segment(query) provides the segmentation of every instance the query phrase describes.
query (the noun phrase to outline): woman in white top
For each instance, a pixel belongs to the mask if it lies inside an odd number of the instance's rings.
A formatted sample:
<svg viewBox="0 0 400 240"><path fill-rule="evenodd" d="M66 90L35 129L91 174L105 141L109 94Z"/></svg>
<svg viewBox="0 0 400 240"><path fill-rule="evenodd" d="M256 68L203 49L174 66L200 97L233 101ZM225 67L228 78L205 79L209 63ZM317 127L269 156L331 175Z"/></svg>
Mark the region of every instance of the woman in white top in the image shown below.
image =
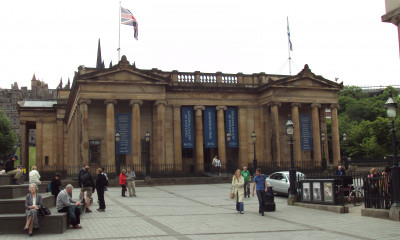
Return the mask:
<svg viewBox="0 0 400 240"><path fill-rule="evenodd" d="M40 175L38 171L37 172L37 168L36 166L32 166L32 169L29 174L29 183L34 183L38 185L41 184L40 179L41 176Z"/></svg>

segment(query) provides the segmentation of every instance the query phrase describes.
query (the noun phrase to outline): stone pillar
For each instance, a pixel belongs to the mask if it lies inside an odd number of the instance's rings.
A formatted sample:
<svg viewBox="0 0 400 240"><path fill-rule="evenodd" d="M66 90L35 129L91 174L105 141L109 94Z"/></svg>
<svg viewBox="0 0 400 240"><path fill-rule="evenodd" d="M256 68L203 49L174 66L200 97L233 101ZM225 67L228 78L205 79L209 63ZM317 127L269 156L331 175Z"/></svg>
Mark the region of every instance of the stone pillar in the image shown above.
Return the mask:
<svg viewBox="0 0 400 240"><path fill-rule="evenodd" d="M29 163L28 150L29 146L28 141L29 136L28 131L26 124L26 122L20 122L21 134L21 141L20 156L22 163L22 168L25 168L28 174L29 170Z"/></svg>
<svg viewBox="0 0 400 240"><path fill-rule="evenodd" d="M165 162L165 108L168 102L164 101L157 101L156 100L155 105L157 108L157 137L154 141L156 142L156 151L157 153L155 157L155 164L151 167L155 167L157 169L162 169L161 166L164 166Z"/></svg>
<svg viewBox="0 0 400 240"><path fill-rule="evenodd" d="M206 107L202 106L194 106L195 114L195 141L196 151L195 149L196 155L196 166L195 168L197 172L203 172L204 170L204 149L203 124L202 111L204 111Z"/></svg>
<svg viewBox="0 0 400 240"><path fill-rule="evenodd" d="M238 109L238 125L239 148L239 152L238 165L234 166L236 165L231 166L231 170L236 170L236 168L242 168L244 162L248 163L249 146L249 142L247 128L247 107L245 106L239 106ZM232 159L232 154L230 156Z"/></svg>
<svg viewBox="0 0 400 240"><path fill-rule="evenodd" d="M116 153L115 144L115 106L118 102L115 100L105 100L104 102L106 105L106 158L107 160L106 164L110 166L116 165L115 164L115 157Z"/></svg>
<svg viewBox="0 0 400 240"><path fill-rule="evenodd" d="M221 161L223 165L226 165L226 146L225 142L226 138L225 130L224 111L228 109L227 108L226 106L218 106L216 107L217 113L217 129L218 149L218 154Z"/></svg>
<svg viewBox="0 0 400 240"><path fill-rule="evenodd" d="M183 169L182 160L182 144L181 123L181 106L179 105L174 105L173 108L173 125L174 133L173 131L174 147L174 158L175 170L180 171L184 170Z"/></svg>
<svg viewBox="0 0 400 240"><path fill-rule="evenodd" d="M88 106L91 102L91 100L87 99L80 99L79 102L80 106L81 120L82 137L81 144L81 158L83 163L85 163L89 164L89 145L88 126Z"/></svg>
<svg viewBox="0 0 400 240"><path fill-rule="evenodd" d="M319 114L319 108L321 108L321 104L311 104L312 112L312 128L313 148L313 158L314 162L313 165L316 166L321 166L321 136Z"/></svg>
<svg viewBox="0 0 400 240"><path fill-rule="evenodd" d="M44 166L44 159L42 159L42 155L43 143L42 141L43 137L42 133L43 131L43 122L40 120L36 122L36 160L36 164L40 170L40 167ZM26 170L29 171L29 169Z"/></svg>
<svg viewBox="0 0 400 240"><path fill-rule="evenodd" d="M329 154L328 141L327 132L326 115L326 107L327 106L323 105L321 110L320 113L321 130L321 134L324 133L325 135L325 140L323 143L321 138L321 142L323 151L322 158L325 156L326 162L328 166L329 160Z"/></svg>
<svg viewBox="0 0 400 240"><path fill-rule="evenodd" d="M271 130L270 121L270 116L268 106L264 107L263 108L263 113L264 125L265 151L266 161L267 163L271 163L272 161L272 157L271 138L271 133L270 128Z"/></svg>
<svg viewBox="0 0 400 240"><path fill-rule="evenodd" d="M59 169L63 169L64 165L64 128L63 119L57 118L57 166L59 166Z"/></svg>
<svg viewBox="0 0 400 240"><path fill-rule="evenodd" d="M133 164L137 165L141 163L141 139L140 132L141 134L140 127L140 107L143 103L143 101L141 100L131 100L130 103L131 108L132 106L131 133L131 146L133 158Z"/></svg>
<svg viewBox="0 0 400 240"><path fill-rule="evenodd" d="M294 138L293 149L295 165L299 165L302 162L301 157L301 146L300 133L299 114L299 107L301 107L301 104L299 103L293 103L291 104L292 110L291 109L292 115L292 121L294 125L294 133L293 140Z"/></svg>
<svg viewBox="0 0 400 240"><path fill-rule="evenodd" d="M339 106L336 104L332 104L331 107L331 117L332 137L332 144L333 160L333 164L337 166L338 165L339 165L341 157L340 154L340 147L338 119L338 114L337 110Z"/></svg>
<svg viewBox="0 0 400 240"><path fill-rule="evenodd" d="M278 103L276 102L271 104L271 112L274 123L275 136L276 148L276 158L275 160L278 166L280 166L281 160L281 156L280 137L280 131L279 118L279 114L278 107L282 106L281 105L281 103Z"/></svg>

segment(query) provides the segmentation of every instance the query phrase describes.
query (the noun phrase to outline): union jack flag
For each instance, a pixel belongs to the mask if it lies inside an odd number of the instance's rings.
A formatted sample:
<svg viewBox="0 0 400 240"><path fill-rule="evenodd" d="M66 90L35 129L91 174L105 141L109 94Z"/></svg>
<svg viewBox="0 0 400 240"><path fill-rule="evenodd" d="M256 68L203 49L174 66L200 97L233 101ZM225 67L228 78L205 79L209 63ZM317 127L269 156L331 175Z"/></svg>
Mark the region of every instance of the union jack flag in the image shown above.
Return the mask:
<svg viewBox="0 0 400 240"><path fill-rule="evenodd" d="M134 36L137 41L138 39L138 24L134 16L133 15L128 9L124 8L121 5L121 24L126 25L133 26L134 30Z"/></svg>

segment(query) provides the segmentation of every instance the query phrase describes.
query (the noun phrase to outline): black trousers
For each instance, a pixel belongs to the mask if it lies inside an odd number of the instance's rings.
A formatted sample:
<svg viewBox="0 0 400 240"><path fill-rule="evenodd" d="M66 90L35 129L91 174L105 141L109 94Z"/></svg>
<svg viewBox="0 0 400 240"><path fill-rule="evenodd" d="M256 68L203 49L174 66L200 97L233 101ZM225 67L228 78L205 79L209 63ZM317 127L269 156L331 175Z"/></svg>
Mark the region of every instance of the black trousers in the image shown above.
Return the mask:
<svg viewBox="0 0 400 240"><path fill-rule="evenodd" d="M106 208L105 204L104 193L104 188L100 189L95 189L97 190L97 194L99 202L99 209L104 209Z"/></svg>
<svg viewBox="0 0 400 240"><path fill-rule="evenodd" d="M60 210L57 211L60 212L65 212L69 213L69 219L71 223L71 225L75 226L79 224L80 224L80 216L81 212L80 208L79 208L75 206L73 206L69 207L65 207ZM70 207L71 209L72 213L70 212Z"/></svg>
<svg viewBox="0 0 400 240"><path fill-rule="evenodd" d="M250 197L250 183L249 181L245 181L244 184L244 194L245 198L246 196Z"/></svg>
<svg viewBox="0 0 400 240"><path fill-rule="evenodd" d="M125 196L126 189L126 185L121 185L122 189L122 196Z"/></svg>
<svg viewBox="0 0 400 240"><path fill-rule="evenodd" d="M265 190L256 190L257 195L259 203L259 213L263 213L264 212L265 198Z"/></svg>

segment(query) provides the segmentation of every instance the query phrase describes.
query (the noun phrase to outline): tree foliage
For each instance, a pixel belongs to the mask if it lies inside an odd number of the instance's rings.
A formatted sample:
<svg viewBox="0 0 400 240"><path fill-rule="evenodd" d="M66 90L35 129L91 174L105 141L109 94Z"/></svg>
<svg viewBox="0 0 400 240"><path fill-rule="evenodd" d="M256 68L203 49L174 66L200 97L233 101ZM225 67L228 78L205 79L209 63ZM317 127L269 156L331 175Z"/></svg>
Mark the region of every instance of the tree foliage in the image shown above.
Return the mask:
<svg viewBox="0 0 400 240"><path fill-rule="evenodd" d="M17 136L15 132L13 130L11 126L11 123L7 117L1 109L0 111L0 154L10 154L14 153L17 140Z"/></svg>
<svg viewBox="0 0 400 240"><path fill-rule="evenodd" d="M377 94L371 94L363 92L361 88L353 86L346 86L339 94L339 103L340 107L338 113L339 120L340 136L345 132L347 135L347 146L346 146L347 155L356 158L383 158L384 156L391 155L393 151L392 146L391 121L387 118L385 106L390 89L395 101L399 103L398 91L390 86ZM400 129L400 120L395 119L395 129Z"/></svg>

